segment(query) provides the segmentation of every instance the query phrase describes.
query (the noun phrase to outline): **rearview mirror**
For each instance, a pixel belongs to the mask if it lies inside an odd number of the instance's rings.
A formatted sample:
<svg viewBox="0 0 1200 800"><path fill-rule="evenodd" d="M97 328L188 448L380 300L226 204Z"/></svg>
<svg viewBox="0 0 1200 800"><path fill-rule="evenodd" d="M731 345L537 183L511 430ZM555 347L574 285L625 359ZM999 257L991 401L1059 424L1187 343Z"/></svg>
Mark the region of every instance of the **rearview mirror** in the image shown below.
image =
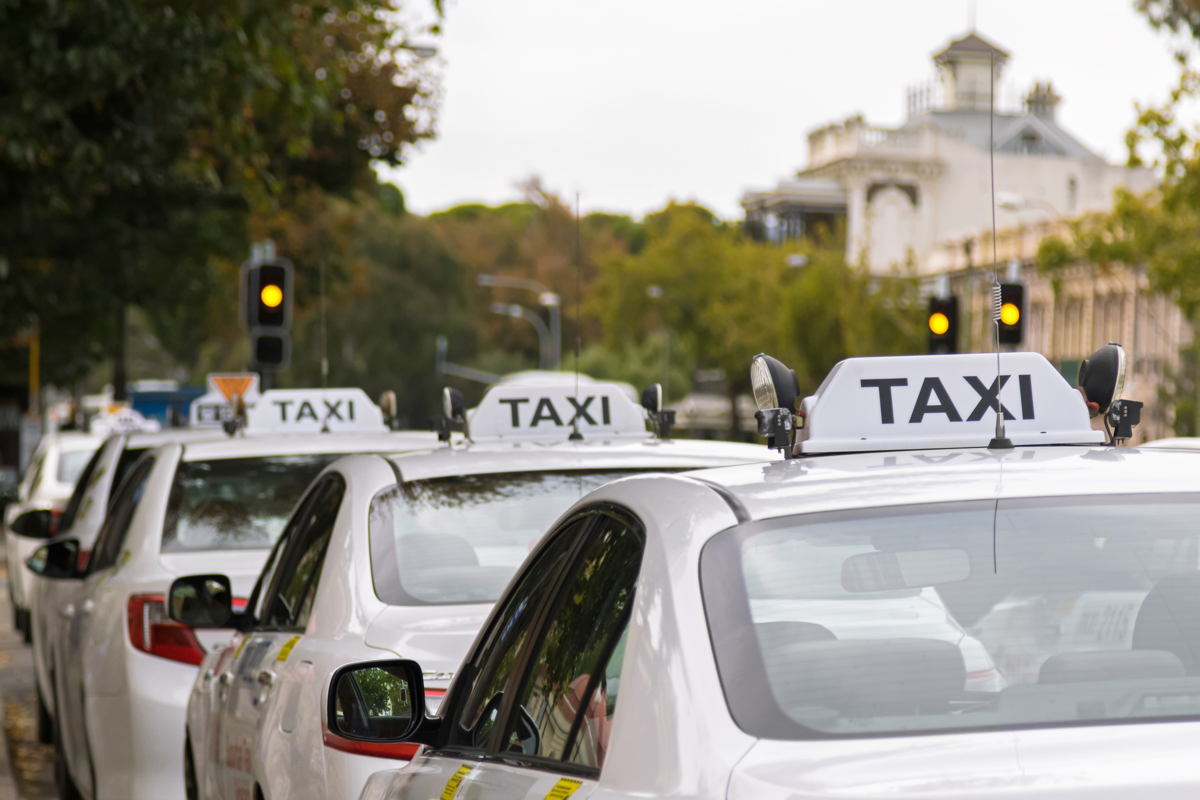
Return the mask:
<svg viewBox="0 0 1200 800"><path fill-rule="evenodd" d="M45 539L51 536L51 525L53 514L49 509L38 509L25 512L17 516L11 524L13 532L23 537L38 539Z"/></svg>
<svg viewBox="0 0 1200 800"><path fill-rule="evenodd" d="M331 678L328 711L328 727L331 732L346 739L367 742L406 742L414 737L425 718L425 699L421 668L416 662L409 660L388 660L348 665L336 671Z"/></svg>
<svg viewBox="0 0 1200 800"><path fill-rule="evenodd" d="M168 614L171 619L194 628L218 628L227 627L233 615L233 595L229 578L219 574L185 576L177 579L171 585L168 597Z"/></svg>
<svg viewBox="0 0 1200 800"><path fill-rule="evenodd" d="M920 588L963 580L970 576L970 562L968 553L962 549L932 549L912 551L863 553L847 558L842 567L842 586L847 591L857 593Z"/></svg>
<svg viewBox="0 0 1200 800"><path fill-rule="evenodd" d="M44 545L36 549L27 560L26 564L31 571L40 576L52 579L68 579L82 577L82 571L79 567L80 543L77 539L65 539Z"/></svg>

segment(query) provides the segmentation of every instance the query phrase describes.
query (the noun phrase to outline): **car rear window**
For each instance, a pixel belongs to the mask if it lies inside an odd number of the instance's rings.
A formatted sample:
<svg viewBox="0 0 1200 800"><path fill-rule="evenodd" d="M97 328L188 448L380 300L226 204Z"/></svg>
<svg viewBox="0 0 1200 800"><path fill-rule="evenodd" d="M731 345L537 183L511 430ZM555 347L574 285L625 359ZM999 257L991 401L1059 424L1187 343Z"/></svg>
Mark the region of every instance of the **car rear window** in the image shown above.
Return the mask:
<svg viewBox="0 0 1200 800"><path fill-rule="evenodd" d="M768 738L800 738L1103 723L1200 717L1200 496L1152 496L1010 500L799 516L742 525L718 535L706 545L700 565L705 607L730 710L744 730Z"/></svg>
<svg viewBox="0 0 1200 800"><path fill-rule="evenodd" d="M606 483L635 473L631 471L575 471L473 475L404 482L379 494L373 500L368 523L374 583L377 596L390 605L420 605L494 603L535 544L551 525L580 498Z"/></svg>
<svg viewBox="0 0 1200 800"><path fill-rule="evenodd" d="M236 458L182 462L178 465L170 493L161 546L164 553L193 551L270 548L281 533L294 506L314 478L342 454Z"/></svg>
<svg viewBox="0 0 1200 800"><path fill-rule="evenodd" d="M96 449L60 450L56 472L58 482L75 485L80 475L96 453Z"/></svg>

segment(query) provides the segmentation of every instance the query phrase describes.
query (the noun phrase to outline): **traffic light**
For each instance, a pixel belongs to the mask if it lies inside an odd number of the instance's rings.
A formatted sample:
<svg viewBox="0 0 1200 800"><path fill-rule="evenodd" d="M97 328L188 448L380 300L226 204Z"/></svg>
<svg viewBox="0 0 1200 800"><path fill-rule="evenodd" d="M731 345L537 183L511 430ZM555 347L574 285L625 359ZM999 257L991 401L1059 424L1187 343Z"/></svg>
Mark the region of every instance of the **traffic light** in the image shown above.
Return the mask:
<svg viewBox="0 0 1200 800"><path fill-rule="evenodd" d="M930 299L927 323L929 334L929 353L934 354L948 354L957 352L958 306L957 297L942 298L934 297Z"/></svg>
<svg viewBox="0 0 1200 800"><path fill-rule="evenodd" d="M272 372L285 369L290 362L290 338L288 332L291 323L293 270L292 264L284 259L273 258L265 261L252 260L243 264L241 290L242 321L251 333L251 369L262 372Z"/></svg>
<svg viewBox="0 0 1200 800"><path fill-rule="evenodd" d="M999 326L999 342L1003 344L1018 345L1023 341L1024 313L1024 288L1022 284L1016 283L1001 284L1001 306Z"/></svg>
<svg viewBox="0 0 1200 800"><path fill-rule="evenodd" d="M246 326L252 330L256 328L277 329L286 329L290 327L292 307L292 266L287 260L277 259L271 262L255 263L250 262L243 266L243 305Z"/></svg>

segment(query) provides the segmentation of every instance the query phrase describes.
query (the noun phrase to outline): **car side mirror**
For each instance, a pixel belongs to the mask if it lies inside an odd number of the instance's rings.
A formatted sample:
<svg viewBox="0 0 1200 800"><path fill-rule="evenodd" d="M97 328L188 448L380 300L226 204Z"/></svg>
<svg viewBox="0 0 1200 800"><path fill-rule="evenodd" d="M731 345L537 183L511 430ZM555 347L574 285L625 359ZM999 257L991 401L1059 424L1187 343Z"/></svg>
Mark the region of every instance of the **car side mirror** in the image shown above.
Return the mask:
<svg viewBox="0 0 1200 800"><path fill-rule="evenodd" d="M38 509L25 512L17 516L10 526L15 534L29 538L46 539L52 535L51 526L53 515L49 509Z"/></svg>
<svg viewBox="0 0 1200 800"><path fill-rule="evenodd" d="M169 590L167 606L170 619L195 628L218 628L229 627L234 614L233 607L233 594L229 577L219 574L206 574L180 577L173 582Z"/></svg>
<svg viewBox="0 0 1200 800"><path fill-rule="evenodd" d="M356 742L382 744L412 742L425 724L425 697L421 667L416 662L409 660L386 660L346 665L332 674L328 698L327 725L329 731L339 737Z"/></svg>
<svg viewBox="0 0 1200 800"><path fill-rule="evenodd" d="M49 579L69 579L82 577L83 572L79 567L79 560L81 549L80 542L76 539L65 539L44 545L36 549L26 561L26 564L33 573Z"/></svg>

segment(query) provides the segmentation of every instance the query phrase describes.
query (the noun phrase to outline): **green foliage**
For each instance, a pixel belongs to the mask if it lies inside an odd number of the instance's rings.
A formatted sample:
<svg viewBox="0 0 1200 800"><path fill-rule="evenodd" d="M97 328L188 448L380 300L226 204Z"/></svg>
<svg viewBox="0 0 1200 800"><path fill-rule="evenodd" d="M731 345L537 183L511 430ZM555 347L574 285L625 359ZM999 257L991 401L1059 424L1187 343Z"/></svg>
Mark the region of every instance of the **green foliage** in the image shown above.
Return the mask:
<svg viewBox="0 0 1200 800"><path fill-rule="evenodd" d="M78 379L100 356L121 353L120 331L127 306L142 307L160 340L180 361L195 361L198 341L211 331L211 301L222 292L221 260L240 260L247 248L253 210L270 215L310 188L344 194L373 186L372 159L399 158L403 144L430 135L432 93L425 74L392 54L404 33L393 26L391 4L338 0L316 5L280 0L187 0L167 6L150 0L0 2L0 213L0 258L9 266L0 277L0 338L23 330L36 317L43 332L44 376L59 383Z"/></svg>
<svg viewBox="0 0 1200 800"><path fill-rule="evenodd" d="M1160 386L1158 392L1160 404L1174 409L1173 430L1176 436L1189 437L1200 435L1200 379L1200 341L1180 350L1180 365L1168 374L1169 381Z"/></svg>
<svg viewBox="0 0 1200 800"><path fill-rule="evenodd" d="M620 342L612 350L600 343L591 344L581 350L579 371L598 379L628 382L639 390L655 383L663 384L667 402L678 401L691 391L696 362L684 341L669 338L665 332L654 332L639 340L628 339ZM571 369L574 360L568 357L564 362L564 368Z"/></svg>

